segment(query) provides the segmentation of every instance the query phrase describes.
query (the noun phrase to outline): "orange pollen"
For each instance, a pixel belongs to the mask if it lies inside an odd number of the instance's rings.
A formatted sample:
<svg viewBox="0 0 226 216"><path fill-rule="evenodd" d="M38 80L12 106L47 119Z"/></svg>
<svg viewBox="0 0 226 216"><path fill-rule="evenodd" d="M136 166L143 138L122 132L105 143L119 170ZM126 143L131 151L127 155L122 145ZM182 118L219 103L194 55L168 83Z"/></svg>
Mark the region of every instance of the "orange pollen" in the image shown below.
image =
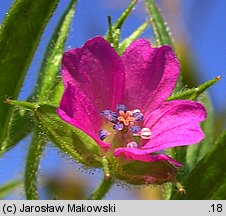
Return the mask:
<svg viewBox="0 0 226 216"><path fill-rule="evenodd" d="M126 113L123 111L119 111L119 115L121 116L118 117L118 121L122 122L125 126L128 126L130 123L135 121L136 120L132 117L131 116L132 112L131 111L127 111Z"/></svg>

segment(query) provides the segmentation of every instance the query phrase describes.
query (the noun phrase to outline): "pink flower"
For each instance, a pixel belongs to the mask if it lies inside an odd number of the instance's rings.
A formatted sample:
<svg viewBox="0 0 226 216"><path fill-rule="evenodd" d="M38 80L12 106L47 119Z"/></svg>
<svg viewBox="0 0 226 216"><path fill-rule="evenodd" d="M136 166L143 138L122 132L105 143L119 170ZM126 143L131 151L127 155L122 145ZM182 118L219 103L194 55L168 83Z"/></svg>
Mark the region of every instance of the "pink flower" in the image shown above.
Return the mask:
<svg viewBox="0 0 226 216"><path fill-rule="evenodd" d="M179 63L171 47L166 45L158 48L152 48L150 44L147 40L141 39L137 40L130 45L121 58L106 40L101 37L95 37L84 44L82 48L78 48L67 51L63 56L62 71L62 76L65 89L60 105L57 111L59 115L63 120L80 129L96 141L104 152L113 152L114 156L130 160L146 162L166 161L178 166L182 165L163 153L165 149L180 146L190 145L197 143L203 139L204 135L199 125L206 117L206 112L204 107L199 103L188 100L184 100L166 101L171 94L175 86L179 72Z"/></svg>

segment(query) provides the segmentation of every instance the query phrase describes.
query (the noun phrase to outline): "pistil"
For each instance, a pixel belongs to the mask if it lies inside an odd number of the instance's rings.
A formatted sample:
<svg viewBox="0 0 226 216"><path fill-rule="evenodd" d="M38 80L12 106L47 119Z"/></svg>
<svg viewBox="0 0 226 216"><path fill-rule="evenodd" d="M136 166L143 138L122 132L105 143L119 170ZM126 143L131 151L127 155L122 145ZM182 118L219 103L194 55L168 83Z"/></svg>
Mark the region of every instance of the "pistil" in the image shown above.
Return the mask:
<svg viewBox="0 0 226 216"><path fill-rule="evenodd" d="M119 114L118 121L121 122L126 126L128 126L136 120L132 117L131 116L132 112L131 114L131 111L126 111L126 113L123 111L119 111Z"/></svg>

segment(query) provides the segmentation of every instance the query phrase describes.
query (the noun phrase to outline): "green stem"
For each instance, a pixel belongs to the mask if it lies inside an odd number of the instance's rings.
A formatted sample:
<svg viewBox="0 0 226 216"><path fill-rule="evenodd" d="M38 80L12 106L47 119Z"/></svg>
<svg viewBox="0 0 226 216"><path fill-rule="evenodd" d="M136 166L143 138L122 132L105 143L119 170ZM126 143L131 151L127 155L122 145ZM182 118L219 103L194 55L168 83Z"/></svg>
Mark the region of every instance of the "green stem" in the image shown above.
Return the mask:
<svg viewBox="0 0 226 216"><path fill-rule="evenodd" d="M41 156L43 152L44 147L46 142L45 142L40 135L38 130L37 129L34 133L31 144L30 145L26 162L25 173L24 179L25 189L26 196L28 200L37 200L38 198L37 184L37 180L38 168Z"/></svg>
<svg viewBox="0 0 226 216"><path fill-rule="evenodd" d="M110 174L110 171L107 157L105 155L101 160L101 161L103 168L104 173L104 177L102 181L92 193L90 197L88 198L91 200L100 200L104 197L111 187L113 183L113 181Z"/></svg>
<svg viewBox="0 0 226 216"><path fill-rule="evenodd" d="M100 200L104 197L111 187L113 183L113 181L110 177L106 176L105 176L102 181L92 193L90 197L89 196L89 200Z"/></svg>

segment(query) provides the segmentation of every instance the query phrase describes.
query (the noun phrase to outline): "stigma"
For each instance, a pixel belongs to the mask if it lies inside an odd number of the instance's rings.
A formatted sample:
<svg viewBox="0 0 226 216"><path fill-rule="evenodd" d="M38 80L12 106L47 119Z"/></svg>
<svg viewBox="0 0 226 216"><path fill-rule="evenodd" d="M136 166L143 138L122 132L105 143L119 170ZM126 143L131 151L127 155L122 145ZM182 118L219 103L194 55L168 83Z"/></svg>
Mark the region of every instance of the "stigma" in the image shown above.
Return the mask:
<svg viewBox="0 0 226 216"><path fill-rule="evenodd" d="M132 125L135 120L132 116L131 113L131 111L125 111L127 112L121 111L119 111L119 117L117 119L118 121L123 123L125 126L129 126L131 123Z"/></svg>

